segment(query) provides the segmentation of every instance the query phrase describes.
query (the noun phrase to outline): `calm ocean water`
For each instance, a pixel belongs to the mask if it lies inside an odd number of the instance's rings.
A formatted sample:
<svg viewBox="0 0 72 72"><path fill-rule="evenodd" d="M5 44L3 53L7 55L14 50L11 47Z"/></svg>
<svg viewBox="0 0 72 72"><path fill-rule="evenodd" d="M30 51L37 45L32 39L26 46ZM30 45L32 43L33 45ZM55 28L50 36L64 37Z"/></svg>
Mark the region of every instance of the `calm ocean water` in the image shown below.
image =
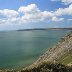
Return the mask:
<svg viewBox="0 0 72 72"><path fill-rule="evenodd" d="M40 30L42 31L38 30L40 31L14 31L4 32L0 32L0 68L13 68L24 67L31 64L32 63L36 60L37 60L37 58L45 52L48 48L52 47L58 42L60 38L64 36L67 32L70 32L67 30Z"/></svg>

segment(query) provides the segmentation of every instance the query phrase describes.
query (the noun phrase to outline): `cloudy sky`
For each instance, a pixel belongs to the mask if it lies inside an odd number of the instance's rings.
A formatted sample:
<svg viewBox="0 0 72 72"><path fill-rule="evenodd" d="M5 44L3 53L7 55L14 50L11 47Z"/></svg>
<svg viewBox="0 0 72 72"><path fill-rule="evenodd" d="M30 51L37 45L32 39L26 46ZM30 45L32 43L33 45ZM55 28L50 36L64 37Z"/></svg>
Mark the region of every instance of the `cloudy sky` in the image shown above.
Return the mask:
<svg viewBox="0 0 72 72"><path fill-rule="evenodd" d="M15 30L20 29L35 28L39 28L43 27L41 28L45 27L43 28L58 27L64 27L62 28L67 27L72 27L72 0L0 0L0 31L3 30Z"/></svg>

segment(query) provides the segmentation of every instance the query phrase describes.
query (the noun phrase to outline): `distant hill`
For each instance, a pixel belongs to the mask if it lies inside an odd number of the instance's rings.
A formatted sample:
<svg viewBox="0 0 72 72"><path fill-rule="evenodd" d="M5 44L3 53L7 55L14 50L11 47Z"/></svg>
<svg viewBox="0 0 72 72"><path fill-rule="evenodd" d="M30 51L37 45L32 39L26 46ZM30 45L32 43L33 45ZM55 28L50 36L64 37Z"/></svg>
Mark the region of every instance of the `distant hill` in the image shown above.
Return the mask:
<svg viewBox="0 0 72 72"><path fill-rule="evenodd" d="M63 29L72 30L72 28L36 28L32 29L20 29L16 31L27 31L38 30L59 30Z"/></svg>

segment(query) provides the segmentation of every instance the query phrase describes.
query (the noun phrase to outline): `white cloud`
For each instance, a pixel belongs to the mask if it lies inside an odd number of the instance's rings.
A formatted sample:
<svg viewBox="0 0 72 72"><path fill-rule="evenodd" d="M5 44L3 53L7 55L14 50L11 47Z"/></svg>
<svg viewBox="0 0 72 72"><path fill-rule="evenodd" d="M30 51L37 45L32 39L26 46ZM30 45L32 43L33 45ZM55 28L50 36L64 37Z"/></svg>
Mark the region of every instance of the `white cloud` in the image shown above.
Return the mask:
<svg viewBox="0 0 72 72"><path fill-rule="evenodd" d="M52 17L52 21L57 21L55 22L62 21L65 19L63 18Z"/></svg>
<svg viewBox="0 0 72 72"><path fill-rule="evenodd" d="M24 14L21 18L22 20L22 21L26 22L24 21L30 22L43 21L47 19L48 19L54 15L50 12L48 11L43 11L42 13L41 9L40 11L36 4L31 4L25 7L24 6L20 7L18 11Z"/></svg>
<svg viewBox="0 0 72 72"><path fill-rule="evenodd" d="M23 13L26 14L31 14L35 13L33 14L40 12L40 11L37 6L36 4L31 4L25 7L25 6L20 7L18 11Z"/></svg>
<svg viewBox="0 0 72 72"><path fill-rule="evenodd" d="M21 18L22 22L32 22L45 21L50 21L48 20L57 21L63 21L64 19L65 18L60 18L60 16L65 15L72 15L72 4L70 5L68 6L70 7L64 8L60 8L55 11L42 11L38 8L36 4L31 4L25 7L24 6L20 7L18 11L24 14Z"/></svg>
<svg viewBox="0 0 72 72"><path fill-rule="evenodd" d="M65 4L65 5L70 4L72 3L72 0L50 0L53 1L60 1Z"/></svg>
<svg viewBox="0 0 72 72"><path fill-rule="evenodd" d="M70 7L64 8L60 8L53 13L57 16L66 15L72 15L72 4L70 5L68 6Z"/></svg>
<svg viewBox="0 0 72 72"><path fill-rule="evenodd" d="M72 0L61 0L63 3L67 5L67 4L71 4L72 2Z"/></svg>
<svg viewBox="0 0 72 72"><path fill-rule="evenodd" d="M4 10L0 10L0 15L2 15L9 18L13 17L17 17L18 16L18 12L13 10L5 9Z"/></svg>
<svg viewBox="0 0 72 72"><path fill-rule="evenodd" d="M16 24L25 24L31 22L37 22L44 21L42 22L46 21L44 22L49 21L54 21L59 22L57 21L62 21L65 19L61 17L64 15L68 15L72 16L72 4L70 5L68 6L70 7L64 8L60 8L55 11L42 11L38 8L36 4L31 4L27 6L21 6L18 10L18 11L6 9L2 10L0 10L0 24L7 24L5 23L9 24L13 24L11 23Z"/></svg>
<svg viewBox="0 0 72 72"><path fill-rule="evenodd" d="M17 21L18 18L17 18L19 14L17 11L8 9L3 9L5 10L0 10L0 24L10 24L14 23L12 24L18 23L18 19Z"/></svg>

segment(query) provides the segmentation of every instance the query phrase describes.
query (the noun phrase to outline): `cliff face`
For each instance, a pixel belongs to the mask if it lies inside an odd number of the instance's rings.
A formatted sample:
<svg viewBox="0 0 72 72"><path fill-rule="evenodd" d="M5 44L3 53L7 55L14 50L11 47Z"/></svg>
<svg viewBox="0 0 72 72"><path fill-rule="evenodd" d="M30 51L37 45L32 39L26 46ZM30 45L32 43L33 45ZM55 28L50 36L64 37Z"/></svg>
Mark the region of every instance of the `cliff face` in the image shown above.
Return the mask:
<svg viewBox="0 0 72 72"><path fill-rule="evenodd" d="M58 63L56 62L68 65L71 65L72 61L72 32L71 32L68 34L63 38L61 38L61 39L58 43L57 45L52 48L51 48L45 53L41 56L40 57L35 63L30 66L29 67L29 68L36 67L40 64L42 64L44 62L49 62Z"/></svg>

